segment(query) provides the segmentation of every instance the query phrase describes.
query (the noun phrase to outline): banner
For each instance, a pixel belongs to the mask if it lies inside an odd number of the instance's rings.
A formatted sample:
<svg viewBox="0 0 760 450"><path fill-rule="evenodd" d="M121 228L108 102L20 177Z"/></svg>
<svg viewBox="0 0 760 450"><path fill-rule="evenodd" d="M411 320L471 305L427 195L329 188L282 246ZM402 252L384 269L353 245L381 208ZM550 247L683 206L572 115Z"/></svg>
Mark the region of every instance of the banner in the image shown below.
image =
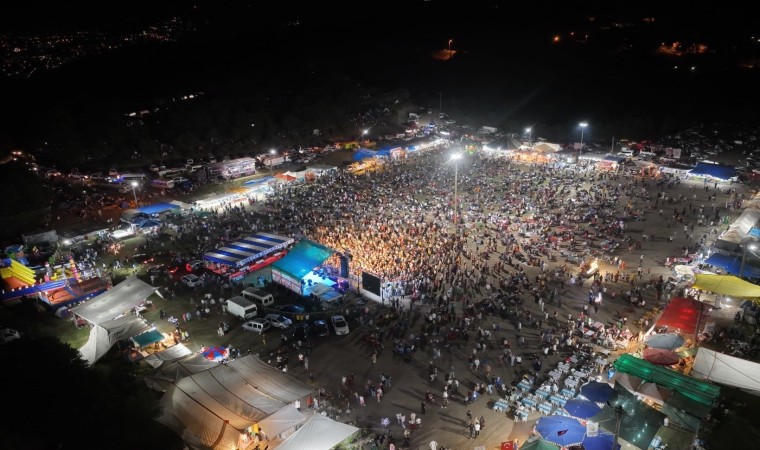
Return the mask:
<svg viewBox="0 0 760 450"><path fill-rule="evenodd" d="M598 436L599 428L599 424L595 422L588 421L586 426L587 430L586 435L589 437L594 437Z"/></svg>

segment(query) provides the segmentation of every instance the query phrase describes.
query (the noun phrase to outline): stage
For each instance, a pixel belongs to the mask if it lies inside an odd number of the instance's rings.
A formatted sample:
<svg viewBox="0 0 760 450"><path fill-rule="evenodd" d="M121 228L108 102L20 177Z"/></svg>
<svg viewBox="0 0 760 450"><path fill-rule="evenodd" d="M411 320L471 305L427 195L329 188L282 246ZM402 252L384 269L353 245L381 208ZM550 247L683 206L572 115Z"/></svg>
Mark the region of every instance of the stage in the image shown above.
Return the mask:
<svg viewBox="0 0 760 450"><path fill-rule="evenodd" d="M338 283L331 279L324 276L319 275L317 271L311 271L302 278L302 295L307 296L311 295L313 290L316 286L321 284L326 286L332 288Z"/></svg>

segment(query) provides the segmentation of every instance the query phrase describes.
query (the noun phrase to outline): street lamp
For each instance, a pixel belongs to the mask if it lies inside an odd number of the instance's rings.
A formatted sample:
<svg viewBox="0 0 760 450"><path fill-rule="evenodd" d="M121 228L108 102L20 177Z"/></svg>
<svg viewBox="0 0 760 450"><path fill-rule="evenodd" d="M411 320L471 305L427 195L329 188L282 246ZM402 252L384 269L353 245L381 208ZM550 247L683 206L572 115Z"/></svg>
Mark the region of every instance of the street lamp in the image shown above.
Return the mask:
<svg viewBox="0 0 760 450"><path fill-rule="evenodd" d="M454 211L453 218L453 222L455 226L455 233L458 222L458 162L462 157L462 153L456 153L451 155L450 160L454 162L455 169L454 190L454 198L453 205Z"/></svg>
<svg viewBox="0 0 760 450"><path fill-rule="evenodd" d="M448 41L448 52L450 55L451 51L451 45L453 41L454 40L450 39Z"/></svg>
<svg viewBox="0 0 760 450"><path fill-rule="evenodd" d="M131 181L130 185L131 185L135 203L135 204L137 208L138 201L136 195L136 188L138 187L139 183L136 181Z"/></svg>
<svg viewBox="0 0 760 450"><path fill-rule="evenodd" d="M528 127L524 130L528 133L529 138L528 145L529 148L531 145L532 131L532 127Z"/></svg>
<svg viewBox="0 0 760 450"><path fill-rule="evenodd" d="M581 122L580 121L579 126L581 128L581 132L580 145L578 157L579 157L579 163L582 150L583 145L583 141L584 131L588 124L587 122Z"/></svg>
<svg viewBox="0 0 760 450"><path fill-rule="evenodd" d="M270 176L274 173L273 172L274 156L278 153L277 152L274 148L269 150L270 158L269 157Z"/></svg>
<svg viewBox="0 0 760 450"><path fill-rule="evenodd" d="M742 260L741 264L739 277L743 279L743 274L745 263L747 252L747 250L754 251L758 248L756 244L748 244L750 245L744 247Z"/></svg>

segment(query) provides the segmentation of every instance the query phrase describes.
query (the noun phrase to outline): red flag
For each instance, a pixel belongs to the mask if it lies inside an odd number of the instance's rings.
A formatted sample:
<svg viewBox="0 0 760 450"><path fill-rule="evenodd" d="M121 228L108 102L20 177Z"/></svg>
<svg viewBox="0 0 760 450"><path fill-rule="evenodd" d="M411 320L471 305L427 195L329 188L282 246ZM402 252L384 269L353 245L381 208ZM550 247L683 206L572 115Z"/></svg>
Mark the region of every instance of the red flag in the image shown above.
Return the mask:
<svg viewBox="0 0 760 450"><path fill-rule="evenodd" d="M503 442L502 441L500 450L514 450L514 443L513 441L509 441L507 442Z"/></svg>
<svg viewBox="0 0 760 450"><path fill-rule="evenodd" d="M557 435L560 436L561 436L567 433L568 432L567 428L566 430L562 430L557 432Z"/></svg>

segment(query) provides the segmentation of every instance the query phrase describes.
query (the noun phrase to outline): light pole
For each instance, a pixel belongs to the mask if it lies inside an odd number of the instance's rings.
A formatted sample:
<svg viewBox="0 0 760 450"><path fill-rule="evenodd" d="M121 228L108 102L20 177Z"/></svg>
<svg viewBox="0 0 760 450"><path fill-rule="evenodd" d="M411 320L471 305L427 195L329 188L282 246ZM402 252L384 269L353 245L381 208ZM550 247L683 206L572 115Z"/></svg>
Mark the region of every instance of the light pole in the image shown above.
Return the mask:
<svg viewBox="0 0 760 450"><path fill-rule="evenodd" d="M270 156L269 161L270 172L270 176L272 176L273 173L274 157L277 153L278 152L274 149L270 149L269 152Z"/></svg>
<svg viewBox="0 0 760 450"><path fill-rule="evenodd" d="M531 147L532 129L532 127L528 127L524 130L528 133L529 138L528 145L528 147Z"/></svg>
<svg viewBox="0 0 760 450"><path fill-rule="evenodd" d="M745 263L746 258L747 250L753 251L757 249L757 245L753 244L749 244L749 245L744 247L740 270L739 278L743 278L743 274Z"/></svg>
<svg viewBox="0 0 760 450"><path fill-rule="evenodd" d="M451 45L453 41L454 40L450 39L448 41L448 52L450 55L451 51Z"/></svg>
<svg viewBox="0 0 760 450"><path fill-rule="evenodd" d="M136 189L139 183L136 181L131 181L130 185L131 185L135 203L135 204L137 208L138 201L136 195Z"/></svg>
<svg viewBox="0 0 760 450"><path fill-rule="evenodd" d="M583 142L584 131L588 124L587 122L581 122L580 121L579 126L581 129L580 145L579 150L578 157L580 163L580 157L582 152Z"/></svg>
<svg viewBox="0 0 760 450"><path fill-rule="evenodd" d="M461 153L456 153L450 156L450 160L454 162L455 170L454 188L454 192L453 209L454 207L453 221L455 228L455 232L457 231L458 221L458 161L461 159L462 155Z"/></svg>
<svg viewBox="0 0 760 450"><path fill-rule="evenodd" d="M363 141L366 141L366 136L368 135L369 131L369 129L365 129L363 130L362 131L362 137Z"/></svg>

